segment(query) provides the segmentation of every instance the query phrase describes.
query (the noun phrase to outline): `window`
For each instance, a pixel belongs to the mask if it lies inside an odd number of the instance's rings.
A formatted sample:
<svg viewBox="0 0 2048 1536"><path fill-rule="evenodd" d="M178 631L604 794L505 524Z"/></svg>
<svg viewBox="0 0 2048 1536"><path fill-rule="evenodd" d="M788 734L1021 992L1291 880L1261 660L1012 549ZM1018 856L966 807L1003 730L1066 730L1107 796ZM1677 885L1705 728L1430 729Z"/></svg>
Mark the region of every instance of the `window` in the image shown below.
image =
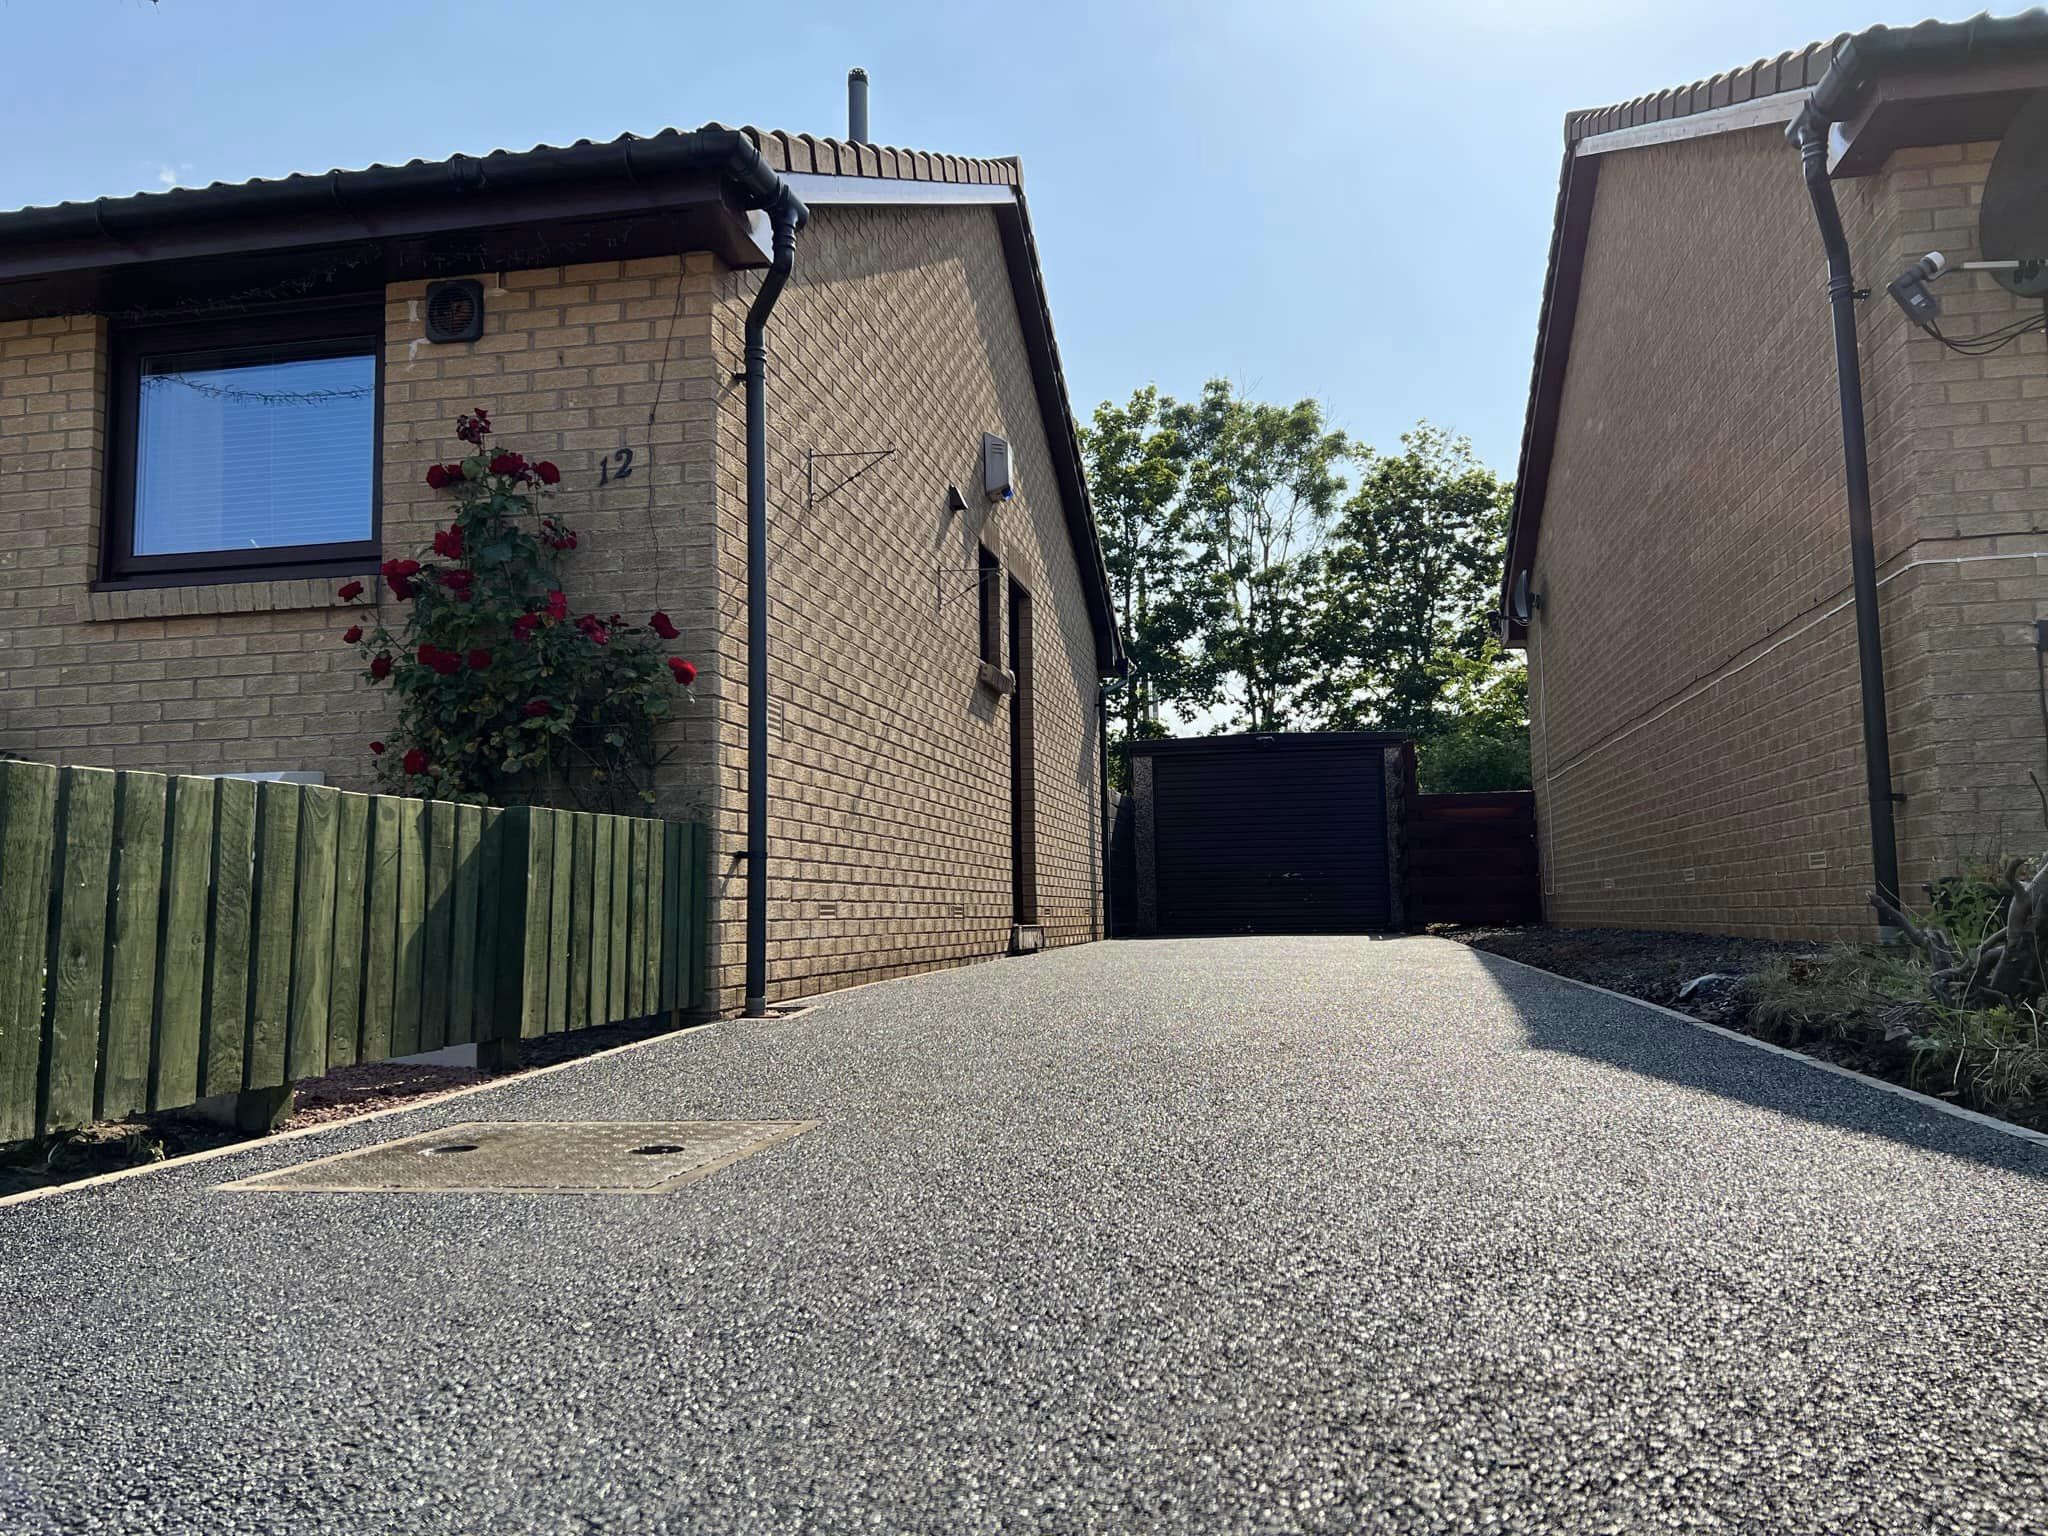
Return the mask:
<svg viewBox="0 0 2048 1536"><path fill-rule="evenodd" d="M137 326L117 333L110 405L114 451L103 565L108 580L146 583L365 570L378 554L377 468L380 404L381 308L353 305L190 324Z"/></svg>
<svg viewBox="0 0 2048 1536"><path fill-rule="evenodd" d="M1002 663L1001 594L1002 568L998 559L985 545L979 548L979 618L980 660L999 669Z"/></svg>

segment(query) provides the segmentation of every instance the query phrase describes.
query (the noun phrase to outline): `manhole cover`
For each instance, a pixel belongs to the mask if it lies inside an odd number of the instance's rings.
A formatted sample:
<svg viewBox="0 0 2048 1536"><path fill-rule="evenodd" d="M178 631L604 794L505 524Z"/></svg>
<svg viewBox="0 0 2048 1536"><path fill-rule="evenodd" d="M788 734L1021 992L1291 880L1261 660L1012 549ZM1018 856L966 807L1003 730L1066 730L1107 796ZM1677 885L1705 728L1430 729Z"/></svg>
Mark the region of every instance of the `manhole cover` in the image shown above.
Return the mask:
<svg viewBox="0 0 2048 1536"><path fill-rule="evenodd" d="M683 1187L745 1157L813 1128L818 1122L482 1122L454 1125L221 1185L226 1190L662 1194Z"/></svg>

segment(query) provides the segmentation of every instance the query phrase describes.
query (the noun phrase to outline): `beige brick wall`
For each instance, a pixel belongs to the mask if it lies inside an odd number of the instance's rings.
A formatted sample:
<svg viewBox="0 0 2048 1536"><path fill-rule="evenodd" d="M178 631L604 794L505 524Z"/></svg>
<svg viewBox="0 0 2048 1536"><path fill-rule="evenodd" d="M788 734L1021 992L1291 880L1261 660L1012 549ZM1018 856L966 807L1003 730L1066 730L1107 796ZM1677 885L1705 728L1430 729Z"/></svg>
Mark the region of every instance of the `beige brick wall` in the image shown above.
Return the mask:
<svg viewBox="0 0 2048 1536"><path fill-rule="evenodd" d="M1535 569L1547 602L1531 640L1534 751L1549 909L1555 921L1847 937L1867 933L1868 830L1837 404L1821 250L1795 156L1775 129L1763 129L1609 154L1603 162L1553 473ZM1988 145L1903 151L1876 177L1836 184L1861 282L1878 290L1860 309L1872 473L1902 870L1908 891L1968 854L2041 837L2024 767L2048 757L2033 696L2034 559L2048 488L2048 434L2037 427L2041 342L1991 360L1957 358L1909 327L1881 291L1903 264L1932 247L1969 255ZM2016 303L1981 280L1947 279L1941 291L1960 331L2017 317Z"/></svg>
<svg viewBox="0 0 2048 1536"><path fill-rule="evenodd" d="M699 663L700 679L656 743L665 758L653 781L659 814L680 818L709 817L716 782L716 547L712 524L714 419L718 389L710 326L718 279L713 258L702 253L476 275L485 283L486 331L474 344L431 345L420 340L422 283L395 284L387 295L385 541L389 549L422 545L446 517L447 499L422 481L425 464L455 455L454 417L476 404L490 408L495 442L556 463L564 475L548 507L579 532L580 544L563 568L571 603L579 609L620 613L638 623L660 608L683 630L670 649ZM629 475L611 475L621 450L630 450Z"/></svg>
<svg viewBox="0 0 2048 1536"><path fill-rule="evenodd" d="M333 596L341 578L94 592L105 461L106 322L90 317L0 324L0 747L45 760L179 772L316 770L343 787L372 787L367 742L390 728L387 698L362 683L356 654L338 640L350 617ZM422 483L425 464L454 454L453 416L482 403L507 444L558 462L566 475L555 508L588 536L567 570L578 603L643 616L661 601L686 630L678 649L712 654L710 257L671 258L482 276L487 286L486 334L477 343L435 346L422 341L418 282L387 292L382 538L387 554L415 553L446 518L446 501ZM665 810L681 815L704 807L711 775L710 705L694 702L671 732L677 758L664 778ZM636 475L599 490L596 458L625 443L637 446Z"/></svg>
<svg viewBox="0 0 2048 1536"><path fill-rule="evenodd" d="M0 323L0 746L29 757L88 764L198 771L227 768L338 767L351 695L339 673L331 590L305 583L261 583L242 589L189 588L97 598L88 590L97 565L104 464L106 323L92 316Z"/></svg>
<svg viewBox="0 0 2048 1536"><path fill-rule="evenodd" d="M771 331L775 831L772 991L779 998L1004 952L1011 931L1008 706L977 682L976 545L984 537L1035 597L1039 912L1054 944L1098 933L1094 646L992 213L980 209L819 212ZM659 605L678 621L701 678L663 743L660 810L713 824L718 1005L740 1005L745 695L745 461L740 366L745 307L760 280L697 255L485 274L487 330L476 344L428 345L421 336L421 282L387 290L382 502L386 554L417 552L446 517L446 501L423 484L424 465L453 454L453 417L486 405L503 444L555 461L565 474L553 508L585 535L567 576L577 606L643 617ZM346 788L372 786L367 742L390 729L386 697L362 684L331 580L92 592L104 489L106 323L82 317L0 326L0 747L51 760L171 771L313 769ZM874 449L896 452L837 495L806 505L804 453ZM978 492L982 432L1011 438L1023 495L992 514ZM630 447L634 474L600 484L599 461ZM968 494L969 513L944 514L948 482Z"/></svg>
<svg viewBox="0 0 2048 1536"><path fill-rule="evenodd" d="M769 476L774 797L769 997L785 998L1005 952L1011 921L1008 706L975 680L979 653L974 564L983 537L1032 594L1035 621L1037 850L1041 920L1056 945L1097 936L1099 891L1094 646L993 215L988 209L824 209L800 237L794 277L774 312L769 333ZM720 552L725 761L714 867L721 893L714 958L723 1004L737 1006L743 977L743 884L731 855L744 846L745 484L743 389L722 385L717 466ZM804 454L894 450L838 494L806 503ZM729 276L714 316L720 377L742 364L744 320L758 276ZM1012 441L1021 495L993 512L980 494L979 451L984 430ZM836 459L817 466L820 492L862 462ZM968 497L968 513L945 512L949 482Z"/></svg>

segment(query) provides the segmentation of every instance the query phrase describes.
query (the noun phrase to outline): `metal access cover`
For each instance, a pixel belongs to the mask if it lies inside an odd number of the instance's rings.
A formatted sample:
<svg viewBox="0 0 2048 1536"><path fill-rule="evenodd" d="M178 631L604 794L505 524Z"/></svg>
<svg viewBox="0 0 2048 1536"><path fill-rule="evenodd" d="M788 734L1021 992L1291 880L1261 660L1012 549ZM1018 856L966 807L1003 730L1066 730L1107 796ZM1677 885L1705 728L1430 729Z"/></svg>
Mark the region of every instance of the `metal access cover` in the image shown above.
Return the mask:
<svg viewBox="0 0 2048 1536"><path fill-rule="evenodd" d="M820 1122L519 1122L463 1123L223 1184L221 1189L258 1191L453 1192L654 1195L672 1192L748 1156L813 1128Z"/></svg>

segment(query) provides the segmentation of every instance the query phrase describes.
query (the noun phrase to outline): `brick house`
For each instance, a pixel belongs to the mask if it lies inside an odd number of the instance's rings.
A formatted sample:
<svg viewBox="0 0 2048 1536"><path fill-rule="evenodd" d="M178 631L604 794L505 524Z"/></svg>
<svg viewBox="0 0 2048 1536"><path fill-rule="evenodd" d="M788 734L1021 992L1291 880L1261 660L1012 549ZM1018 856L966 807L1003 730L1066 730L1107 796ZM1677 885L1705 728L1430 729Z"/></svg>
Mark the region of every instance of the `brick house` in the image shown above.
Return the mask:
<svg viewBox="0 0 2048 1536"><path fill-rule="evenodd" d="M711 973L719 1011L1102 932L1100 680L1124 666L1016 165L713 125L700 130L0 213L0 745L30 758L177 772L311 772L345 788L370 788L369 742L391 718L340 637L343 581L420 550L447 514L421 470L448 453L454 415L485 404L504 443L562 467L556 509L585 536L567 576L579 607L673 614L701 676L665 740L659 810L711 827ZM780 237L795 250L786 285L765 318L766 704L750 696L748 327ZM431 285L455 277L480 285L482 330L474 340L429 341L424 314ZM281 507L253 491L289 451L333 467L320 493ZM202 380L182 422L150 423L137 380L167 370ZM769 838L760 923L747 921L749 784L763 783ZM1007 444L1011 499L984 495L984 453ZM286 396L351 397L303 432ZM751 730L770 770L749 774Z"/></svg>
<svg viewBox="0 0 2048 1536"><path fill-rule="evenodd" d="M2048 257L2044 248L1987 250L1986 178L2047 150L2048 15L1866 31L1611 108L1571 113L1502 591L1505 633L1530 661L1532 744L1546 908L1553 922L1867 938L1889 819L1902 890L1917 901L1922 883L1976 859L2043 847L2042 806L2028 775L2047 763L2035 622L2048 615L2048 348L2037 326L2001 346L1958 350L1912 322L1886 286L1931 250L1946 253L1952 272L1930 284L1950 341L2042 319L2039 268L1957 271L1965 260ZM1832 298L1823 206L1841 221L1840 300ZM1859 417L1868 443L1868 505L1845 451ZM1869 533L1868 575L1860 599L1852 549L1859 520ZM1830 306L1842 309L1854 348L1837 357ZM1859 613L1873 614L1869 647L1859 643Z"/></svg>

